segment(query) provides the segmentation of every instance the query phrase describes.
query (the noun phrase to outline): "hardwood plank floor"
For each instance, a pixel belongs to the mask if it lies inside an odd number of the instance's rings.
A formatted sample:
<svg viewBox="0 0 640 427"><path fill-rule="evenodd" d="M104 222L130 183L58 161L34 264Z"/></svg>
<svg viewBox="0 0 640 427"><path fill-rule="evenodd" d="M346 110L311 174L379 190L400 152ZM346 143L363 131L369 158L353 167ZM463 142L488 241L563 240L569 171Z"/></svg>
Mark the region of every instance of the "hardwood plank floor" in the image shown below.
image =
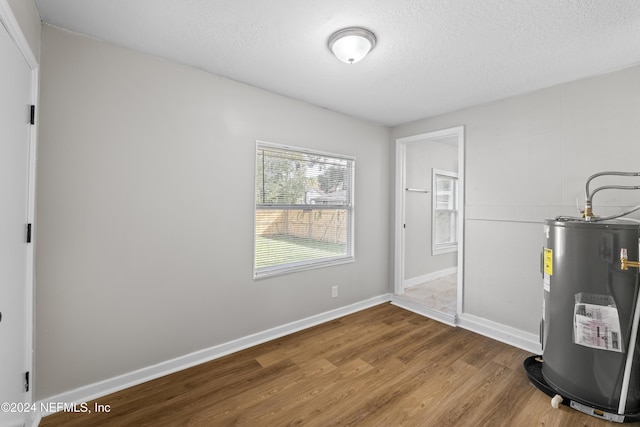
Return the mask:
<svg viewBox="0 0 640 427"><path fill-rule="evenodd" d="M41 419L41 427L66 426L288 426L292 425L315 426L543 426L547 427L608 426L613 424L580 413L564 406L552 410L548 397L529 383L522 364L529 353L459 328L453 328L389 304L384 304L146 383L101 398L87 404L90 410L97 404L110 405L109 413L58 413Z"/></svg>

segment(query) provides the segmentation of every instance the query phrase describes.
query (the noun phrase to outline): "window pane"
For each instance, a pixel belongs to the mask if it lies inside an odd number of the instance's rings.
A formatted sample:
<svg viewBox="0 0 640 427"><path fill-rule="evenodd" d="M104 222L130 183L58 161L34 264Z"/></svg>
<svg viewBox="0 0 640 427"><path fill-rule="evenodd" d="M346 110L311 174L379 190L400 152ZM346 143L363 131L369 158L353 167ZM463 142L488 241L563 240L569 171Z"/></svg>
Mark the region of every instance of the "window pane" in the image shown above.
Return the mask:
<svg viewBox="0 0 640 427"><path fill-rule="evenodd" d="M432 205L433 209L432 216L432 254L438 254L456 250L457 244L457 175L455 172L443 171L432 169L433 191Z"/></svg>
<svg viewBox="0 0 640 427"><path fill-rule="evenodd" d="M291 205L325 204L336 205L345 205L350 204L350 191L351 167L352 161L344 159L334 158L302 152L286 151L269 148L259 148L257 154L256 193L257 204L262 205L284 204Z"/></svg>
<svg viewBox="0 0 640 427"><path fill-rule="evenodd" d="M436 244L447 243L453 242L452 230L453 220L453 213L444 211L446 212L435 212L435 230L434 241Z"/></svg>
<svg viewBox="0 0 640 427"><path fill-rule="evenodd" d="M284 264L297 263L324 258L330 258L348 255L347 244L348 238L346 221L347 217L347 211L343 209L337 210L283 210L273 209L265 210L261 209L256 212L256 267L259 268Z"/></svg>
<svg viewBox="0 0 640 427"><path fill-rule="evenodd" d="M436 196L436 209L450 209L451 204L450 199L452 198L448 195L438 194Z"/></svg>
<svg viewBox="0 0 640 427"><path fill-rule="evenodd" d="M436 209L454 209L455 197L455 182L456 178L440 175L436 175Z"/></svg>
<svg viewBox="0 0 640 427"><path fill-rule="evenodd" d="M337 156L269 144L257 143L256 159L255 256L254 273L255 277L320 265L351 260L353 255L352 229L353 213L352 206L353 192L354 160L345 156Z"/></svg>
<svg viewBox="0 0 640 427"><path fill-rule="evenodd" d="M451 186L452 178L439 175L437 177L437 190L439 193L446 192L450 192L451 190Z"/></svg>

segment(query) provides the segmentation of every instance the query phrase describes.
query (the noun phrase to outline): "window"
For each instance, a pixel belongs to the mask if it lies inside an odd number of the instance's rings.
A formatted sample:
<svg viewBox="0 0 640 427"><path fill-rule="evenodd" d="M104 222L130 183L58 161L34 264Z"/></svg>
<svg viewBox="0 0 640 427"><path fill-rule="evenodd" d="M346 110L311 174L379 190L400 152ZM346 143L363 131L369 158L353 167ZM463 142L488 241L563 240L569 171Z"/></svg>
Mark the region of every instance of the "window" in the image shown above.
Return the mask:
<svg viewBox="0 0 640 427"><path fill-rule="evenodd" d="M458 205L458 182L457 173L433 169L432 174L432 254L434 255L456 251L458 242L457 229Z"/></svg>
<svg viewBox="0 0 640 427"><path fill-rule="evenodd" d="M355 161L352 157L319 152L257 141L256 149L254 278L262 277L353 261L353 191Z"/></svg>

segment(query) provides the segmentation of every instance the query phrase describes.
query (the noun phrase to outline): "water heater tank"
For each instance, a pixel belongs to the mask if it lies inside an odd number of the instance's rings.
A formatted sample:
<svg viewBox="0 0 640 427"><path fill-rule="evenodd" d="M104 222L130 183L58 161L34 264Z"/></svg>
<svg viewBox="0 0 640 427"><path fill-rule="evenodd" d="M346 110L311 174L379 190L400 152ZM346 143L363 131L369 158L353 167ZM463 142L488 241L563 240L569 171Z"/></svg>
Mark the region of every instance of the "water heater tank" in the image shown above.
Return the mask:
<svg viewBox="0 0 640 427"><path fill-rule="evenodd" d="M546 241L542 255L544 295L544 305L541 331L542 353L541 372L544 382L558 394L576 403L614 414L618 413L627 355L631 346L637 346L637 342L629 343L638 288L638 269L622 270L620 260L620 249L627 248L629 260L638 260L639 223L616 221L591 222L547 220L544 227ZM630 365L631 373L625 404L627 414L638 414L640 410L640 351L636 349Z"/></svg>

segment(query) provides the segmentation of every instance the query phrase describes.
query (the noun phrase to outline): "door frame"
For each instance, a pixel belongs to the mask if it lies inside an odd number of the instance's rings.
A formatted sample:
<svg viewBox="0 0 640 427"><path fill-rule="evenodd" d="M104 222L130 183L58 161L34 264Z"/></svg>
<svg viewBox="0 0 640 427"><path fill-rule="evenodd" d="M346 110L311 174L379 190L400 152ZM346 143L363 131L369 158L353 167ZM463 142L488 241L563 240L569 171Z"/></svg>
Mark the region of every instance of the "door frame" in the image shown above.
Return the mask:
<svg viewBox="0 0 640 427"><path fill-rule="evenodd" d="M463 301L464 266L464 221L465 155L465 131L463 125L434 131L405 137L397 138L395 150L396 163L395 174L395 228L394 275L394 293L398 295L404 293L405 239L405 230L404 226L406 215L405 211L406 165L406 150L407 144L429 142L449 137L457 138L458 162L459 208L457 222L459 236L457 260L457 317L464 312Z"/></svg>
<svg viewBox="0 0 640 427"><path fill-rule="evenodd" d="M35 286L35 229L36 172L38 121L35 113L34 124L30 128L29 142L27 213L26 222L32 224L31 233L31 244L27 245L27 256L25 292L26 299L25 316L26 355L25 368L30 374L29 389L25 394L27 402L32 404L35 378L34 371L34 321L35 315L34 310ZM31 72L31 104L36 106L39 94L39 62L27 40L7 0L0 0L0 25L4 26L9 35L23 56Z"/></svg>

